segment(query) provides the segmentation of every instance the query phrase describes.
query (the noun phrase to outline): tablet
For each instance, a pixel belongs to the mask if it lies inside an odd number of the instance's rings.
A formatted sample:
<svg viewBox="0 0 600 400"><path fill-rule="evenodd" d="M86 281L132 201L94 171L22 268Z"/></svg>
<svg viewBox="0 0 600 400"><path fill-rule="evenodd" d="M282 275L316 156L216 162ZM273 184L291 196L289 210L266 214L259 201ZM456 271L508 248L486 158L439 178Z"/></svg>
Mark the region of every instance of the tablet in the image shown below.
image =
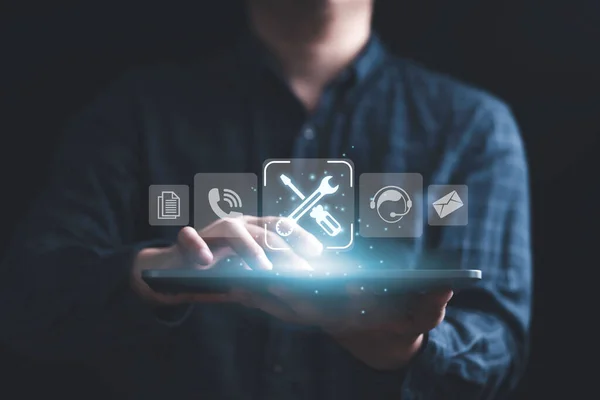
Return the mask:
<svg viewBox="0 0 600 400"><path fill-rule="evenodd" d="M154 291L166 294L191 293L225 293L234 288L238 288L254 291L265 291L272 286L282 286L298 291L315 292L325 295L342 295L347 293L348 287L352 285L366 291L378 294L406 293L424 291L440 288L461 289L474 285L482 279L482 271L472 269L441 270L423 269L362 269L345 272L291 271L224 270L217 268L206 270L184 269L146 270L142 272L142 278Z"/></svg>

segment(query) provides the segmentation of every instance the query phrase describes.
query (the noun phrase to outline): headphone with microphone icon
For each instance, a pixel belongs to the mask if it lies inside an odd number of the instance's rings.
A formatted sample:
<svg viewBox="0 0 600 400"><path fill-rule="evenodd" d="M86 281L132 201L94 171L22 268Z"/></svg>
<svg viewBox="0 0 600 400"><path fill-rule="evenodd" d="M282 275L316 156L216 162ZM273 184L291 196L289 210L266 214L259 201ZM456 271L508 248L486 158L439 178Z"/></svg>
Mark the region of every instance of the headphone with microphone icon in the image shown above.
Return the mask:
<svg viewBox="0 0 600 400"><path fill-rule="evenodd" d="M402 188L395 186L386 186L377 191L370 202L370 208L377 211L378 215L385 222L390 223L396 223L409 213L413 204L407 192ZM396 202L403 199L404 200L405 208L402 213L390 212L389 217L385 217L381 214L380 209L381 204L387 201L394 201Z"/></svg>

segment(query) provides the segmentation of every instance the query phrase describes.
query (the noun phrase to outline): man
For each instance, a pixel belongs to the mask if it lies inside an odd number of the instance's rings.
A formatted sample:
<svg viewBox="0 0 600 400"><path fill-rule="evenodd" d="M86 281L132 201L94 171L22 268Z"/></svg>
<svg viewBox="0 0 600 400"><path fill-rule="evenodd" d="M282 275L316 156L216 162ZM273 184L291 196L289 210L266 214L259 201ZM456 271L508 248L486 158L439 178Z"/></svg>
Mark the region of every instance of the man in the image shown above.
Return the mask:
<svg viewBox="0 0 600 400"><path fill-rule="evenodd" d="M366 398L485 399L508 394L522 373L526 358L531 294L527 175L524 152L514 120L506 106L491 96L388 54L370 28L372 5L370 0L248 1L253 37L209 64L154 68L128 76L108 90L74 122L61 152L53 180L22 228L4 264L6 272L0 297L1 339L14 349L37 359L71 361L95 370L124 398L295 399L362 399ZM468 226L428 231L409 245L416 255L432 250L459 258L460 267L484 269L484 281L478 287L455 294L445 291L416 295L409 299L409 311L396 313L394 305L374 303L370 296L350 293L342 312L327 314L324 305L290 291L273 288L274 299L237 291L221 296L161 295L152 291L140 279L141 271L148 268L213 267L225 254L238 253L252 269L271 269L273 264L261 238L263 219L255 217L218 221L206 227L177 229L148 227L146 206L148 185L170 183L191 184L195 172L259 172L264 159L276 157L339 157L343 154L352 159L358 172L421 172L427 184L463 183L469 186L470 218ZM299 230L305 252L289 253L298 268L310 268L307 260L320 252L312 234ZM360 319L356 312L367 303L373 305L373 318Z"/></svg>

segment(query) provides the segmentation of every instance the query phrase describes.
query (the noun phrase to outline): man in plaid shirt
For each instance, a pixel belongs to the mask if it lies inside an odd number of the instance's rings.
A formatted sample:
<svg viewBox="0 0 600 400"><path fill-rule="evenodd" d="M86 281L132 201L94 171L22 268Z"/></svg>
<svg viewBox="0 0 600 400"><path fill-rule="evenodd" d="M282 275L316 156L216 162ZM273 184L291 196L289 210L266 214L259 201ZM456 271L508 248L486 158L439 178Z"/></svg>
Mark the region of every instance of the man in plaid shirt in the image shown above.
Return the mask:
<svg viewBox="0 0 600 400"><path fill-rule="evenodd" d="M510 109L493 96L389 54L371 29L371 0L255 0L247 2L253 33L234 49L210 62L157 67L126 76L98 98L71 126L49 186L22 226L6 259L0 295L0 339L17 351L38 359L68 361L91 369L113 388L116 398L231 399L489 399L508 395L517 383L526 363L532 289L527 166L522 142ZM222 249L234 250L254 269L273 268L259 233L263 219L222 220L203 228L148 227L147 187L156 183L190 183L195 173L205 171L259 171L264 159L278 157L292 158L339 157L343 154L352 159L358 172L421 172L426 184L460 183L469 186L469 222L466 226L427 227L419 239L390 242L393 258L402 252L420 261L435 251L439 265L483 270L483 282L457 294L445 290L412 296L410 313L399 314L382 299L368 319L356 318L358 310L373 298L351 293L344 311L329 316L313 299L275 290L275 301L252 294L168 296L155 293L140 280L141 269L213 266ZM293 254L294 266L306 266L304 254ZM234 232L240 240L214 241L215 237L231 237ZM310 245L314 238L302 230L299 235Z"/></svg>

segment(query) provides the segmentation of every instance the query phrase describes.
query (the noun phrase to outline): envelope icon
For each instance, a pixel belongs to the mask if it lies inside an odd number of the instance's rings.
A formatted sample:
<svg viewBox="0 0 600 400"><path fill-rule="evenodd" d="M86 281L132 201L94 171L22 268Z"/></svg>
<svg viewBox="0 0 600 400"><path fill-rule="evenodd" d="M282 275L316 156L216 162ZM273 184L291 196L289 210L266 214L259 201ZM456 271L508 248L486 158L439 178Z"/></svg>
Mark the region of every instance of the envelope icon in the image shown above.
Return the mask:
<svg viewBox="0 0 600 400"><path fill-rule="evenodd" d="M439 199L433 202L433 207L436 212L441 219L447 216L456 211L464 206L463 202L456 191L454 190Z"/></svg>

